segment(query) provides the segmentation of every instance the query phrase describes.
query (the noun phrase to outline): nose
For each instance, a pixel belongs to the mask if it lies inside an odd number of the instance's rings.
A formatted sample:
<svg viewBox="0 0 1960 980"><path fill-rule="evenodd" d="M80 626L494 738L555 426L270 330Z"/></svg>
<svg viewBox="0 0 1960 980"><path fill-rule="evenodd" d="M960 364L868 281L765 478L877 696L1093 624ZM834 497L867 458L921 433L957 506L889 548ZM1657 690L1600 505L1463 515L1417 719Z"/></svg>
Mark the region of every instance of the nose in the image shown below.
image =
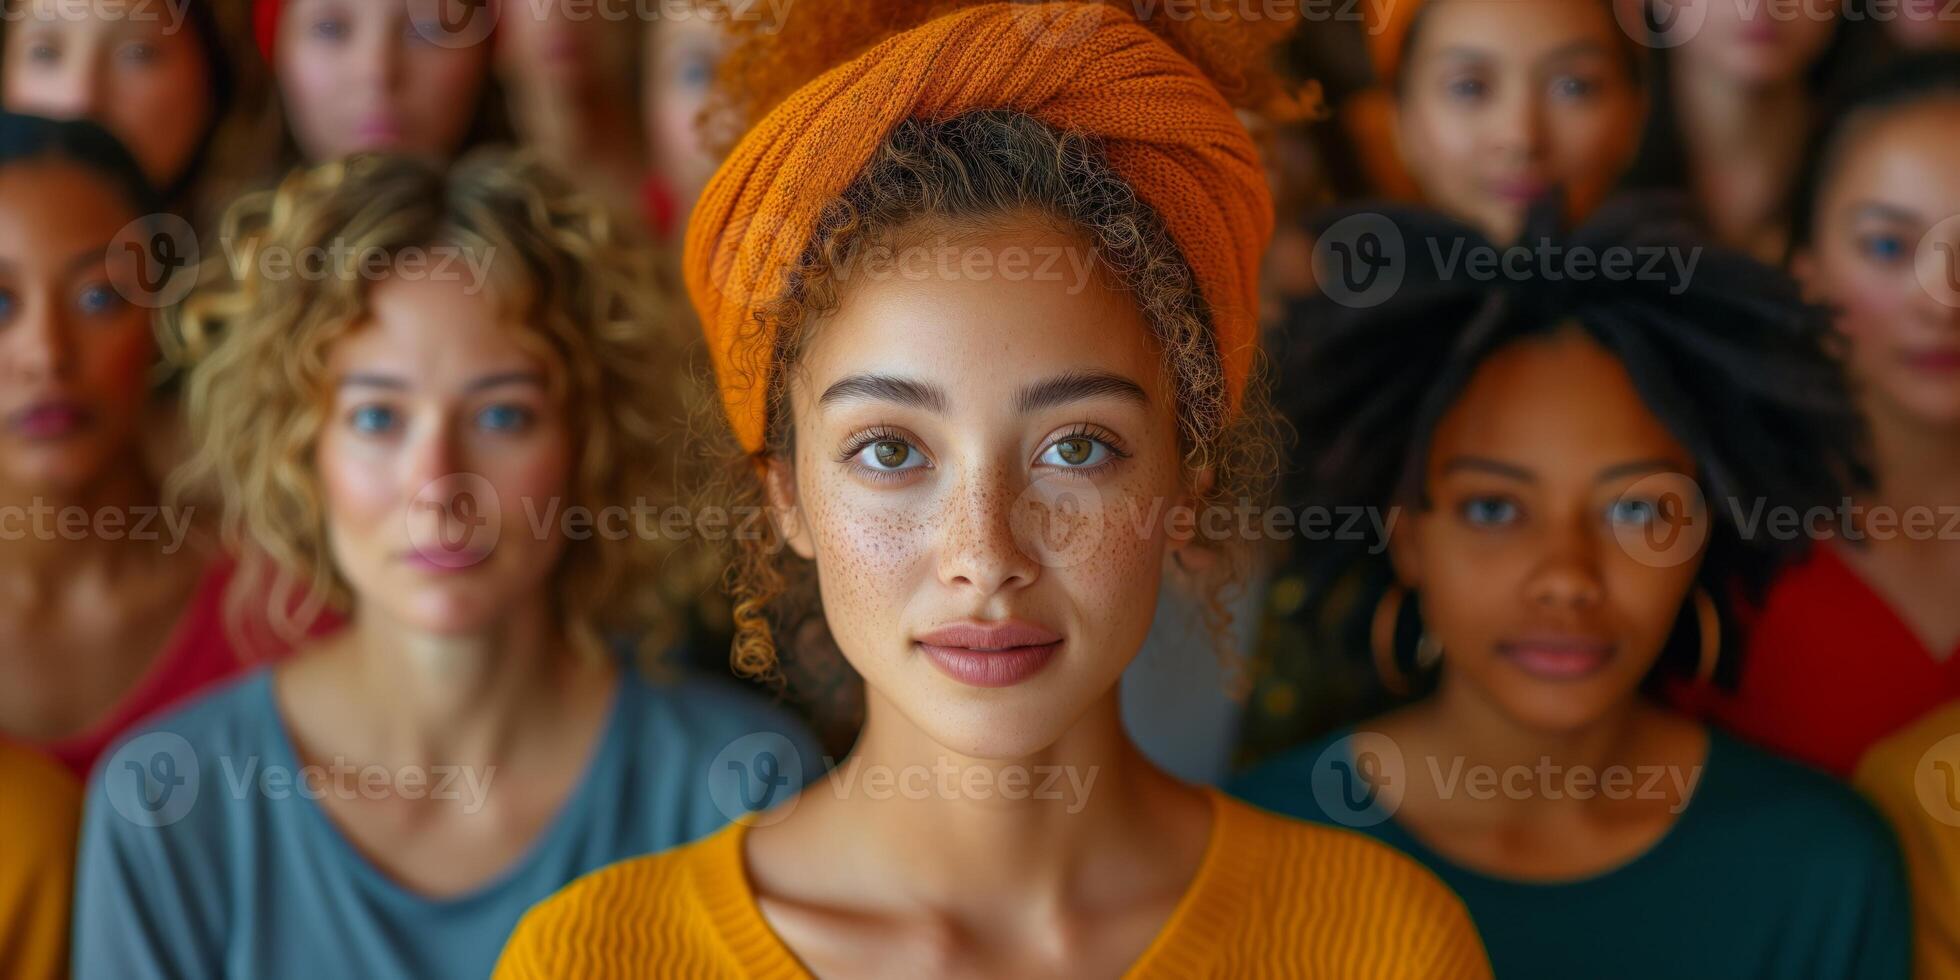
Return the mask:
<svg viewBox="0 0 1960 980"><path fill-rule="evenodd" d="M1541 154L1544 130L1540 102L1525 86L1514 84L1507 87L1505 94L1497 101L1492 114L1490 132L1495 148L1508 160L1534 160Z"/></svg>
<svg viewBox="0 0 1960 980"><path fill-rule="evenodd" d="M989 470L971 473L954 487L942 524L939 569L940 580L947 585L970 589L984 596L1026 587L1038 577L1040 564L1021 547L1015 531L1013 513L1019 494L1003 472Z"/></svg>
<svg viewBox="0 0 1960 980"><path fill-rule="evenodd" d="M1570 521L1565 529L1553 531L1545 552L1527 582L1527 597L1533 604L1550 609L1581 610L1597 606L1604 598L1599 569L1599 544L1584 518Z"/></svg>
<svg viewBox="0 0 1960 980"><path fill-rule="evenodd" d="M363 87L372 92L391 93L396 90L401 76L403 55L406 45L418 42L410 37L414 27L404 22L394 26L392 32L386 29L363 32L355 44L356 76Z"/></svg>
<svg viewBox="0 0 1960 980"><path fill-rule="evenodd" d="M436 420L423 425L411 424L411 435L406 446L403 475L408 493L416 500L428 499L446 504L452 492L444 478L457 475L461 469L461 453L457 450L455 429L446 421Z"/></svg>
<svg viewBox="0 0 1960 980"><path fill-rule="evenodd" d="M27 308L0 337L4 339L4 352L9 374L22 382L36 382L51 378L66 377L74 362L73 337L53 303L30 301L26 302Z"/></svg>

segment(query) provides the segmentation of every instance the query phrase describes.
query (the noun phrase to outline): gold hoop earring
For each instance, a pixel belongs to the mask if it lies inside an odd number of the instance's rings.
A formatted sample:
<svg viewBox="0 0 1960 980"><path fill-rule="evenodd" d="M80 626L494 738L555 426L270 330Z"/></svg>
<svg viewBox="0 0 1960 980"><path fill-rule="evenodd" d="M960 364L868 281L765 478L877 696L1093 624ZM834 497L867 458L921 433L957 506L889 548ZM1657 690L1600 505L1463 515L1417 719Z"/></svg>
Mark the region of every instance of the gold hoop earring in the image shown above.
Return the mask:
<svg viewBox="0 0 1960 980"><path fill-rule="evenodd" d="M1409 689L1407 678L1395 663L1394 652L1394 640L1401 607L1407 592L1399 585L1391 585L1378 602L1371 621L1370 645L1377 673L1385 688L1398 696L1407 694Z"/></svg>
<svg viewBox="0 0 1960 980"><path fill-rule="evenodd" d="M1694 597L1700 640L1700 650L1695 679L1697 686L1707 686L1712 682L1721 652L1721 623L1718 609L1711 595L1705 586L1697 586Z"/></svg>

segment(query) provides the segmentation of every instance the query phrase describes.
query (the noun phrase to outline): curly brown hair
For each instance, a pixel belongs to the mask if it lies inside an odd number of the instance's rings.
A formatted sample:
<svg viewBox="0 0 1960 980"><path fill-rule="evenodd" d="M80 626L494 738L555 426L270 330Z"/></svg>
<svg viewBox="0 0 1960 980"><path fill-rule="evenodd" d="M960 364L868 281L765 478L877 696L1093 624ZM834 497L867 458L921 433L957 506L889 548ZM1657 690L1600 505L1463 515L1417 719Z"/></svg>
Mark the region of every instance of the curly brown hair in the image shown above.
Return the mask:
<svg viewBox="0 0 1960 980"><path fill-rule="evenodd" d="M292 255L338 247L393 263L406 251L443 247L489 257L489 290L529 330L519 339L545 363L554 396L565 404L575 443L570 504L593 509L641 496L671 501L682 478L680 450L689 411L686 372L673 329L682 322L653 254L607 211L528 153L485 149L449 169L405 156L360 156L293 172L276 189L243 197L229 210L222 231L239 273L219 254L205 265L201 283L163 332L168 353L187 367L186 406L196 451L170 482L173 497L204 486L222 497L222 538L242 564L228 603L229 623L242 633L260 601L280 641L296 642L325 609L349 609L353 596L331 561L314 452L332 396L326 371L330 347L364 321L375 280L362 274L265 276L251 273L263 248ZM595 650L601 638L631 636L647 656L665 648L678 622L675 605L689 585L675 542L658 534L572 539L552 580L555 612L577 645Z"/></svg>
<svg viewBox="0 0 1960 980"><path fill-rule="evenodd" d="M1188 473L1208 473L1208 482L1193 485L1204 508L1264 501L1279 465L1275 420L1256 369L1237 413L1228 412L1224 368L1194 274L1158 216L1111 167L1094 138L1057 129L1021 113L992 109L938 121L905 121L884 141L861 176L821 214L816 232L781 293L758 312L754 337L775 336L765 379L723 379L724 383L765 383L770 398L764 447L746 454L723 425L710 454L724 461L721 475L705 488L703 504L765 511L768 505L761 462L792 459L793 431L783 380L797 362L810 324L838 308L844 272L870 248L890 246L926 223L973 227L1032 220L1056 222L1081 238L1103 270L1133 298L1152 330L1174 393L1180 447ZM794 637L799 655L813 646L820 655L835 651L822 622L812 563L785 551L780 533L771 526L762 535L730 539L724 585L732 600L735 635L731 658L738 673L781 682L777 637ZM1244 577L1244 541L1205 541L1225 558L1206 596L1206 621L1221 655L1230 654L1229 590Z"/></svg>

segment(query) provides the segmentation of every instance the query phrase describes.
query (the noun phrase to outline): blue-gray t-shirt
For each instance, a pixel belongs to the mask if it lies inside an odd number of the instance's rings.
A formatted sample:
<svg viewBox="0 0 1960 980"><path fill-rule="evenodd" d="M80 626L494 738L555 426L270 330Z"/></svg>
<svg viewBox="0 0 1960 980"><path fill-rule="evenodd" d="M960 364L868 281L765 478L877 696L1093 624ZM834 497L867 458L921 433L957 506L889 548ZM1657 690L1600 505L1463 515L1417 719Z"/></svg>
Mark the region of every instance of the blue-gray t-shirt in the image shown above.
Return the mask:
<svg viewBox="0 0 1960 980"><path fill-rule="evenodd" d="M360 787L361 772L303 769L277 710L268 670L254 672L132 733L91 775L83 821L73 936L75 976L81 980L165 978L473 978L488 977L510 931L525 911L580 875L621 859L662 850L707 835L744 811L785 799L822 770L818 750L799 721L731 682L701 678L656 685L625 667L601 741L560 811L522 857L479 888L436 899L407 890L359 853L318 804L319 794ZM390 780L394 792L481 794L486 775L432 767L407 779L380 771L364 778Z"/></svg>
<svg viewBox="0 0 1960 980"><path fill-rule="evenodd" d="M1907 980L1910 960L1911 920L1903 860L1889 826L1862 797L1819 771L1770 755L1712 729L1706 758L1687 802L1667 832L1643 853L1615 868L1578 880L1550 882L1505 879L1462 866L1426 846L1395 819L1375 791L1357 793L1355 774L1381 769L1380 760L1361 760L1372 748L1350 739L1356 730L1345 729L1255 768L1227 786L1228 791L1268 810L1369 834L1425 864L1462 897L1483 939L1497 977L1605 980L1784 978L1811 980ZM1408 779L1435 779L1440 790L1470 793L1467 774L1450 759L1431 766L1410 757L1396 767ZM1529 792L1564 791L1573 784L1521 772L1513 783ZM1623 791L1631 793L1674 773L1627 771ZM1583 792L1602 793L1602 782L1587 782Z"/></svg>

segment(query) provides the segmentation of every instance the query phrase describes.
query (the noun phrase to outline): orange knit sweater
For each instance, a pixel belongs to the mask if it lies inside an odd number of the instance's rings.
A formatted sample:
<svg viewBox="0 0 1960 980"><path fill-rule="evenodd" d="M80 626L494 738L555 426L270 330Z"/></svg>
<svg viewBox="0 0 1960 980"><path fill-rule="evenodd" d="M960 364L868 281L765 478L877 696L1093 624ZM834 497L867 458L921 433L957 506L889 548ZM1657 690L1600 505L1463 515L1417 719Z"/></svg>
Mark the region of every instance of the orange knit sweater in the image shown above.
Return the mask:
<svg viewBox="0 0 1960 980"><path fill-rule="evenodd" d="M1211 791L1215 820L1205 860L1169 922L1127 975L1137 978L1255 977L1446 980L1491 977L1488 962L1464 906L1443 884L1415 862L1361 834L1281 818ZM499 980L547 978L802 978L810 975L767 924L749 887L742 854L746 826L738 823L709 838L662 854L626 861L586 876L533 909L518 925L495 971Z"/></svg>

